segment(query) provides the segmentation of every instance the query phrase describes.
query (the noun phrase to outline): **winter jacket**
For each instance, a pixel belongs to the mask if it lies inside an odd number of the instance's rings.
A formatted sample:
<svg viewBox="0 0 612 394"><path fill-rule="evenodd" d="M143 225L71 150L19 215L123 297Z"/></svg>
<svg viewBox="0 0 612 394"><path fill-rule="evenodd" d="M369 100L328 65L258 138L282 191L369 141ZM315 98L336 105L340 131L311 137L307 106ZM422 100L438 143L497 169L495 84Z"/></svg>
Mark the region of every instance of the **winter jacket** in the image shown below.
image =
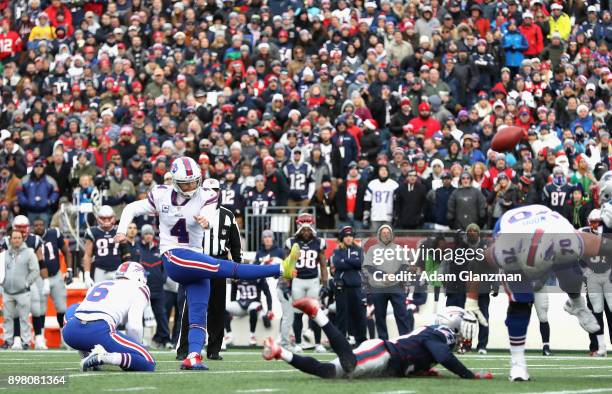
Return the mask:
<svg viewBox="0 0 612 394"><path fill-rule="evenodd" d="M394 226L401 229L415 229L420 227L424 221L424 216L427 200L427 189L425 185L419 181L412 185L407 183L402 184L395 192L394 197Z"/></svg>
<svg viewBox="0 0 612 394"><path fill-rule="evenodd" d="M455 188L451 186L447 187L443 186L435 190L431 190L428 195L428 199L431 205L432 211L433 220L435 224L444 225L449 225L448 215L447 217L448 209L448 203L451 195L455 190Z"/></svg>
<svg viewBox="0 0 612 394"><path fill-rule="evenodd" d="M354 245L347 247L339 247L333 251L330 263L335 267L334 278L335 285L341 285L345 287L361 287L361 271L364 258L363 250L359 246Z"/></svg>
<svg viewBox="0 0 612 394"><path fill-rule="evenodd" d="M53 178L47 175L37 178L31 174L23 178L21 186L17 192L19 204L24 211L31 213L39 213L46 212L59 200L59 189L57 184Z"/></svg>
<svg viewBox="0 0 612 394"><path fill-rule="evenodd" d="M5 265L5 276L4 280L1 284L5 293L14 295L27 291L40 275L39 263L34 250L29 248L24 241L19 249L15 250L12 246L7 250L2 253L5 260L1 262Z"/></svg>
<svg viewBox="0 0 612 394"><path fill-rule="evenodd" d="M505 65L509 67L519 67L524 59L523 52L529 48L528 43L524 36L518 31L508 31L503 40L503 47L505 51Z"/></svg>
<svg viewBox="0 0 612 394"><path fill-rule="evenodd" d="M383 291L387 293L404 293L406 283L403 283L396 280L385 280L384 274L397 274L403 271L405 272L409 270L411 261L405 261L399 257L395 251L399 246L393 240L393 229L388 225L382 225L377 232L377 243L369 248L365 256L362 267L362 274L367 283L363 283L367 292L377 291L379 292ZM392 240L387 244L383 243L380 237L381 231L386 228L391 231ZM389 248L392 252L386 252Z"/></svg>
<svg viewBox="0 0 612 394"><path fill-rule="evenodd" d="M549 40L554 32L558 32L560 35L562 40L567 41L570 35L572 27L571 19L566 13L562 13L557 20L552 15L549 19L550 30L549 35Z"/></svg>
<svg viewBox="0 0 612 394"><path fill-rule="evenodd" d="M486 214L486 201L484 196L480 190L470 186L466 188L462 187L454 191L450 196L448 203L448 209L447 216L451 228L464 230L471 223L483 224Z"/></svg>
<svg viewBox="0 0 612 394"><path fill-rule="evenodd" d="M533 23L531 25L527 25L523 24L518 28L521 34L526 38L528 45L528 49L523 53L527 56L531 57L540 55L544 48L544 40L541 28L537 24Z"/></svg>
<svg viewBox="0 0 612 394"><path fill-rule="evenodd" d="M339 216L339 221L347 221L348 219L346 206L347 194L347 188L348 180L344 180L338 187L335 197L335 202L336 210ZM358 181L355 203L354 220L363 221L364 202L364 198L367 185L367 181L365 178L361 177Z"/></svg>

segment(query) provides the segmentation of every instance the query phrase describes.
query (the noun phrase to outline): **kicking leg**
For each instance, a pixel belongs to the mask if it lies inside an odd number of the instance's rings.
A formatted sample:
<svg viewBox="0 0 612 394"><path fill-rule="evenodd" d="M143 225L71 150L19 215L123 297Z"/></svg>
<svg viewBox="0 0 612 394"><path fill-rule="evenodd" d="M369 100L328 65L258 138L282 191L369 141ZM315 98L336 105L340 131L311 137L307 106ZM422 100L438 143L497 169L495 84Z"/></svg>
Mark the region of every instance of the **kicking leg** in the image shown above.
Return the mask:
<svg viewBox="0 0 612 394"><path fill-rule="evenodd" d="M264 342L264 348L262 354L263 358L267 360L281 359L303 372L323 378L333 378L338 377L337 369L335 363L323 363L314 358L305 356L296 355L276 344L272 337L268 337Z"/></svg>

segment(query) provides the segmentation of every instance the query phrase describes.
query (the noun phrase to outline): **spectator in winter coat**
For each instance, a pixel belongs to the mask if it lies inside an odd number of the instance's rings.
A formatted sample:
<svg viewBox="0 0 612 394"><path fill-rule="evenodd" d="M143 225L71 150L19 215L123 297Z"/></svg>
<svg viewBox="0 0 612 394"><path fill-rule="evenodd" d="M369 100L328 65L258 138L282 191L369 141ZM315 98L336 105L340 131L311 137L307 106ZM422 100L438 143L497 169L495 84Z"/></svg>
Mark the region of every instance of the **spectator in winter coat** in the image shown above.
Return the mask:
<svg viewBox="0 0 612 394"><path fill-rule="evenodd" d="M504 36L502 44L505 52L505 65L512 71L512 75L516 74L524 58L523 52L528 49L529 46L527 41L523 35L517 29L516 21L512 18L508 23L508 33Z"/></svg>
<svg viewBox="0 0 612 394"><path fill-rule="evenodd" d="M497 77L496 61L492 54L488 50L487 40L481 38L477 42L477 52L471 55L472 61L478 69L479 79L478 87L484 91L489 91Z"/></svg>
<svg viewBox="0 0 612 394"><path fill-rule="evenodd" d="M530 11L526 11L523 15L523 22L519 28L520 33L526 38L528 45L528 49L524 53L525 56L530 57L536 57L540 55L544 48L544 40L542 32L540 26L534 23L533 15Z"/></svg>
<svg viewBox="0 0 612 394"><path fill-rule="evenodd" d="M335 200L335 206L338 213L340 222L338 227L349 226L356 228L361 228L363 217L365 192L367 187L367 180L360 175L357 163L353 162L349 164L349 170L346 180L339 185Z"/></svg>
<svg viewBox="0 0 612 394"><path fill-rule="evenodd" d="M424 214L427 202L427 188L418 178L416 170L410 170L407 175L407 180L396 189L394 196L394 226L401 229L416 229L421 227L424 221Z"/></svg>
<svg viewBox="0 0 612 394"><path fill-rule="evenodd" d="M587 219L589 214L593 209L594 207L593 203L584 197L582 186L580 184L573 186L571 196L563 208L563 214L565 218L571 222L574 228L578 229L588 225Z"/></svg>
<svg viewBox="0 0 612 394"><path fill-rule="evenodd" d="M493 191L494 188L497 183L497 179L501 173L504 173L508 179L514 179L515 175L515 171L511 168L507 167L505 154L501 153L497 155L495 161L495 166L488 169L485 174L485 178L481 186L483 190Z"/></svg>
<svg viewBox="0 0 612 394"><path fill-rule="evenodd" d="M471 223L484 223L486 216L486 201L484 196L480 190L472 186L472 177L468 172L464 172L460 178L459 188L454 191L451 195L448 202L448 210L447 215L451 229L462 229Z"/></svg>
<svg viewBox="0 0 612 394"><path fill-rule="evenodd" d="M405 133L406 127L411 119L413 118L411 110L411 100L407 97L403 97L400 101L400 109L391 119L390 128L391 134L397 137L401 137Z"/></svg>
<svg viewBox="0 0 612 394"><path fill-rule="evenodd" d="M551 5L551 9L552 13L549 19L550 31L550 37L556 32L560 33L561 40L567 41L571 33L572 25L571 19L567 14L563 12L563 7L560 3L555 3Z"/></svg>
<svg viewBox="0 0 612 394"><path fill-rule="evenodd" d="M17 192L20 187L21 183L20 179L14 174L10 170L7 165L0 165L0 200L4 202L9 205L17 200Z"/></svg>
<svg viewBox="0 0 612 394"><path fill-rule="evenodd" d="M442 175L443 186L435 190L432 190L428 193L427 198L431 208L432 218L434 225L434 229L439 230L450 230L448 216L448 204L450 197L455 190L455 189L452 185L452 176L449 172Z"/></svg>
<svg viewBox="0 0 612 394"><path fill-rule="evenodd" d="M422 102L418 108L419 112L419 116L410 120L409 124L413 126L413 133L424 138L432 138L435 133L441 130L441 125L435 118L431 116L431 111L430 105L426 102Z"/></svg>
<svg viewBox="0 0 612 394"><path fill-rule="evenodd" d="M20 207L27 215L32 223L37 216L44 220L47 226L51 216L51 209L57 202L59 198L59 190L57 184L54 179L49 176L44 174L45 168L45 163L41 160L37 160L31 173L22 179L22 184L18 191L18 198Z"/></svg>
<svg viewBox="0 0 612 394"><path fill-rule="evenodd" d="M551 41L549 45L545 47L544 51L542 52L541 59L543 61L550 60L552 68L556 70L560 63L560 59L565 50L565 47L561 39L561 35L557 32L556 32L551 35Z"/></svg>

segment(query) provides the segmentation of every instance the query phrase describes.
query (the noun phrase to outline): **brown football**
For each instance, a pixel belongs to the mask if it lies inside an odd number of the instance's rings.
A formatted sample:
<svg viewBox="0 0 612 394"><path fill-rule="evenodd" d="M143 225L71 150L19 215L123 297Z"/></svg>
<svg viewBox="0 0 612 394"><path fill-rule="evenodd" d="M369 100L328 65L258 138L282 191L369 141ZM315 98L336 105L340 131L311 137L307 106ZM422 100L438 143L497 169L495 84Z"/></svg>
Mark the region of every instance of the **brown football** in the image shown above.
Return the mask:
<svg viewBox="0 0 612 394"><path fill-rule="evenodd" d="M521 141L525 134L523 129L519 127L515 126L503 126L498 129L491 142L491 148L498 152L513 150L520 141Z"/></svg>

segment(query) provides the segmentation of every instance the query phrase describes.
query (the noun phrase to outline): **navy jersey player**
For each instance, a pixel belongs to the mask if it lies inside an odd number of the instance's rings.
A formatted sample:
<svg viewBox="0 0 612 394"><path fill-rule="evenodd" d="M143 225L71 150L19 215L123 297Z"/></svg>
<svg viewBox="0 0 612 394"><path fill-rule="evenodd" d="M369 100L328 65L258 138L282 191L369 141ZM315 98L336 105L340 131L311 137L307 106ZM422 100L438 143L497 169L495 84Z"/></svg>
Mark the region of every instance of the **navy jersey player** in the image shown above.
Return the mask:
<svg viewBox="0 0 612 394"><path fill-rule="evenodd" d="M257 280L243 280L232 282L230 300L226 306L226 311L232 317L241 317L249 314L249 322L250 334L249 343L252 347L257 344L255 333L259 313L263 310L261 297L262 293L265 295L267 308L263 315L267 315L269 311L272 311L272 298L266 279L259 279ZM231 337L231 324L229 318L226 327L230 339Z"/></svg>
<svg viewBox="0 0 612 394"><path fill-rule="evenodd" d="M324 253L325 247L325 240L316 236L316 231L314 227L314 219L313 215L306 213L302 213L296 219L297 231L294 237L287 239L285 247L289 249L295 244L299 245L301 251L299 260L296 265L297 271L297 277L293 279L291 284L292 294L292 299L295 300L306 297L317 298L322 286L326 286L328 282L328 273L326 263L326 257ZM295 350L299 352L301 349L302 319L302 311L296 310L294 316L293 327L296 339L296 345ZM316 351L324 353L325 349L320 343L320 330L316 327L314 327Z"/></svg>
<svg viewBox="0 0 612 394"><path fill-rule="evenodd" d="M135 216L154 213L159 214L160 230L160 251L165 270L171 279L185 286L187 296L189 329L188 333L189 353L181 365L181 369L198 370L208 369L202 362L201 352L206 338L206 314L210 289L210 278L255 279L272 276L281 276L291 279L295 273L295 264L300 252L297 244L281 265L247 265L214 258L203 253L203 239L205 230L218 225L218 195L217 191L201 187L202 176L200 168L192 158L179 156L171 165L173 186L160 185L153 188L145 199L130 203L124 208L115 238L115 242L122 243L126 241L127 228Z"/></svg>
<svg viewBox="0 0 612 394"><path fill-rule="evenodd" d="M360 346L353 350L345 337L330 321L313 298L305 298L294 302L294 306L304 312L318 325L322 328L329 340L332 348L338 357L330 362L320 362L314 358L294 354L276 344L271 337L265 340L264 345L263 356L265 360L282 359L301 371L323 378L358 378L403 377L437 375L437 371L432 369L436 364L440 364L458 376L466 379L493 378L491 373L474 373L467 368L454 356L453 351L463 335L471 335L476 324L476 319L461 308L449 307L437 315L435 324L420 328L409 334L390 340L374 339L363 342Z"/></svg>
<svg viewBox="0 0 612 394"><path fill-rule="evenodd" d="M99 210L96 216L98 222L98 226L90 228L86 233L85 240L85 251L83 261L84 277L86 286L89 288L95 283L112 279L116 270L123 260L127 259L129 253L125 245L121 245L115 242L114 238L116 234L115 221L115 215L113 210L109 205L104 205Z"/></svg>
<svg viewBox="0 0 612 394"><path fill-rule="evenodd" d="M554 211L563 214L566 203L571 198L572 188L567 182L567 178L563 170L559 165L553 169L552 182L546 185L542 193L542 203Z"/></svg>
<svg viewBox="0 0 612 394"><path fill-rule="evenodd" d="M48 272L48 277L50 288L50 295L56 310L56 315L59 326L63 327L64 316L66 309L66 303L67 297L66 284L72 282L72 256L61 232L56 228L47 228L43 219L35 219L33 224L34 234L42 238L43 244L43 253L44 259ZM60 269L60 252L63 253L67 267L67 272L65 278Z"/></svg>
<svg viewBox="0 0 612 394"><path fill-rule="evenodd" d="M288 198L291 203L296 205L305 206L310 202L315 189L315 184L313 178L313 170L311 165L303 159L302 149L298 147L293 149L291 161L290 159L283 168L283 172L289 184L289 193Z"/></svg>
<svg viewBox="0 0 612 394"><path fill-rule="evenodd" d="M40 237L30 232L30 223L28 218L23 215L18 215L13 220L12 227L21 232L25 240L27 247L33 249L38 259L40 270L40 276L30 288L31 303L32 323L35 334L35 348L39 350L46 350L47 348L43 332L45 316L47 308L46 298L50 292L50 286L48 270L45 264L44 258L42 250L43 242ZM10 237L5 235L0 244L0 250L7 250L10 244ZM19 319L14 319L14 333L20 333ZM21 343L17 336L13 342L15 347Z"/></svg>
<svg viewBox="0 0 612 394"><path fill-rule="evenodd" d="M236 218L242 217L244 208L244 201L240 191L241 185L236 182L236 174L232 171L227 171L224 178L220 183L220 205L230 210L234 214Z"/></svg>

